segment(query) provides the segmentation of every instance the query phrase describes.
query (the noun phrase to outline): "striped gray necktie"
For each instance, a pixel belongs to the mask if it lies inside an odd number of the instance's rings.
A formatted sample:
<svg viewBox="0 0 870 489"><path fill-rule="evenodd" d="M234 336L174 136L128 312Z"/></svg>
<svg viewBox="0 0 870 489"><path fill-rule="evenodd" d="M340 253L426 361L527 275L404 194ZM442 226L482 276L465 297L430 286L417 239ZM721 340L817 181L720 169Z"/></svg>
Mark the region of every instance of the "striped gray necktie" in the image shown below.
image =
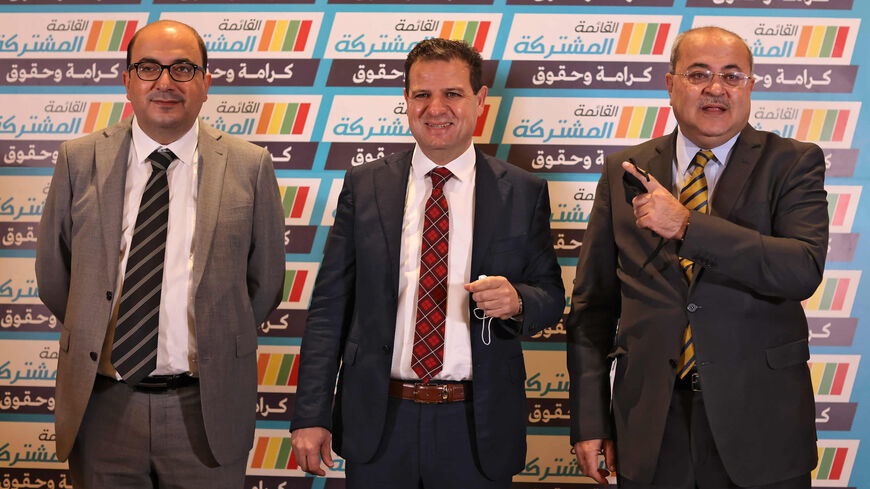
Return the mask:
<svg viewBox="0 0 870 489"><path fill-rule="evenodd" d="M139 383L156 368L158 336L159 314L169 211L169 190L166 169L176 157L168 148L153 151L148 158L152 167L152 172L147 182L142 197L130 246L120 301L111 357L112 363L125 382L134 385Z"/></svg>

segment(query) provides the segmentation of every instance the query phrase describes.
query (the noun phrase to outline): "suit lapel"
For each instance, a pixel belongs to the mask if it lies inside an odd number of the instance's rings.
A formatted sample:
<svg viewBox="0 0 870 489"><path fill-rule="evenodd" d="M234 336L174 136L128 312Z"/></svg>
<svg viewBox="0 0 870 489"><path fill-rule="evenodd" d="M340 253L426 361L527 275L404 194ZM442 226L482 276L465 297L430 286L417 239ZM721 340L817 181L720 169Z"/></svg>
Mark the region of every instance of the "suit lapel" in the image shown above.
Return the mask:
<svg viewBox="0 0 870 489"><path fill-rule="evenodd" d="M106 263L111 264L106 268L110 285L116 283L119 263L126 174L132 137L132 118L130 117L118 124L103 130L103 138L96 140L94 147L95 151L94 160L97 185L96 190L106 256Z"/></svg>
<svg viewBox="0 0 870 489"><path fill-rule="evenodd" d="M480 267L494 235L498 230L496 225L505 217L499 214L510 208L509 202L512 191L512 185L508 179L503 178L506 172L504 168L496 165L493 160L481 153L479 149L475 148L476 158L475 171L476 177L475 186L474 212L471 269L471 276L469 280L475 280L480 273Z"/></svg>
<svg viewBox="0 0 870 489"><path fill-rule="evenodd" d="M411 151L387 156L371 173L376 203L386 243L386 253L394 283L390 290L398 290L399 264L402 224L403 220L405 200L412 155Z"/></svg>
<svg viewBox="0 0 870 489"><path fill-rule="evenodd" d="M749 181L750 176L761 155L763 138L759 132L747 125L739 137L732 151L732 155L718 181L714 191L711 210L712 215L727 218L730 214L738 198Z"/></svg>
<svg viewBox="0 0 870 489"><path fill-rule="evenodd" d="M227 149L225 144L222 140L222 135L200 120L199 124L198 149L198 188L195 225L193 244L194 253L193 276L193 290L196 290L202 278L207 258L210 254L210 250L215 231L222 193L222 189L227 161Z"/></svg>

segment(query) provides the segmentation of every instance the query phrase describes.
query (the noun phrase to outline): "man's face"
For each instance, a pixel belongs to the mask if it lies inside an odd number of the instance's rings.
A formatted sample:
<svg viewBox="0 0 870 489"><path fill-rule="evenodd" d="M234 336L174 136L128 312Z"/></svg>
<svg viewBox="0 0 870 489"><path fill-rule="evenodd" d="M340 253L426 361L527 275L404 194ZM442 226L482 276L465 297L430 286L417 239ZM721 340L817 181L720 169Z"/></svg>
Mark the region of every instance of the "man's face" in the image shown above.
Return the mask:
<svg viewBox="0 0 870 489"><path fill-rule="evenodd" d="M470 145L478 117L482 114L487 90L484 85L475 95L470 84L470 70L466 62L458 59L447 60L416 61L409 70L408 88L405 92L408 119L411 132L424 154L437 164L443 165L451 161L463 153Z"/></svg>
<svg viewBox="0 0 870 489"><path fill-rule="evenodd" d="M750 113L750 95L755 82L752 77L744 87L732 87L725 85L720 77L715 75L708 84L693 85L686 77L667 74L666 79L671 105L681 131L686 137L701 148L708 149L716 147L726 142L741 131L748 121ZM701 31L688 35L681 43L675 68L675 73L684 73L694 70L709 70L714 73L739 71L751 75L749 56L746 49L739 40L725 34L714 31Z"/></svg>
<svg viewBox="0 0 870 489"><path fill-rule="evenodd" d="M198 116L202 103L206 100L211 77L198 71L192 80L185 82L176 82L170 77L168 69L163 70L159 79L152 81L142 81L133 69L125 72L123 77L128 99L131 103L139 125L148 136L162 144L168 144L178 139L191 128ZM170 23L161 23L156 25L146 26L136 39L130 58L132 62L150 61L166 65L182 61L193 63L201 66L203 61L195 36L188 28Z"/></svg>

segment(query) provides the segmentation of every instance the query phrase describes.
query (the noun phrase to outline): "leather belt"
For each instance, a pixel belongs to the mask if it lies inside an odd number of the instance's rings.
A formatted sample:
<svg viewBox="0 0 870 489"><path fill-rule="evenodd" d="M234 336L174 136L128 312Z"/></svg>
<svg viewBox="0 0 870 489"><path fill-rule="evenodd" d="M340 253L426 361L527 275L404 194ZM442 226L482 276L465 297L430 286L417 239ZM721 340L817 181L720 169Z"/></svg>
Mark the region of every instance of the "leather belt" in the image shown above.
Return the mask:
<svg viewBox="0 0 870 489"><path fill-rule="evenodd" d="M471 382L467 382L436 384L427 383L407 382L399 380L390 380L389 389L389 397L398 398L426 404L447 403L463 401L471 398Z"/></svg>
<svg viewBox="0 0 870 489"><path fill-rule="evenodd" d="M675 382L675 389L692 391L697 392L701 392L702 390L699 372L693 369L686 375L682 378L677 378Z"/></svg>
<svg viewBox="0 0 870 489"><path fill-rule="evenodd" d="M139 383L132 387L135 389L151 392L158 392L190 386L198 384L199 379L186 374L178 374L174 375L160 375L148 376Z"/></svg>

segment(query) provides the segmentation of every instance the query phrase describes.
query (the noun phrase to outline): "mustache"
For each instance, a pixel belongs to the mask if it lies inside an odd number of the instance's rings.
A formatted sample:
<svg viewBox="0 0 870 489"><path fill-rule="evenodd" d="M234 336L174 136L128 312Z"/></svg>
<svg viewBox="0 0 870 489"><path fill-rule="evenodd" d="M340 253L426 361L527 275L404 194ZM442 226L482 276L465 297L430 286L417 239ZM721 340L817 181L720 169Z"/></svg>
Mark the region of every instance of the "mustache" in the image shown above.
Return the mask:
<svg viewBox="0 0 870 489"><path fill-rule="evenodd" d="M699 108L709 105L716 105L725 107L725 109L730 109L730 104L725 98L721 97L707 97L703 97L703 98L699 100L698 105Z"/></svg>
<svg viewBox="0 0 870 489"><path fill-rule="evenodd" d="M146 95L146 100L150 102L153 101L175 101L179 102L184 101L184 96L176 92L159 91L157 92L152 92Z"/></svg>

